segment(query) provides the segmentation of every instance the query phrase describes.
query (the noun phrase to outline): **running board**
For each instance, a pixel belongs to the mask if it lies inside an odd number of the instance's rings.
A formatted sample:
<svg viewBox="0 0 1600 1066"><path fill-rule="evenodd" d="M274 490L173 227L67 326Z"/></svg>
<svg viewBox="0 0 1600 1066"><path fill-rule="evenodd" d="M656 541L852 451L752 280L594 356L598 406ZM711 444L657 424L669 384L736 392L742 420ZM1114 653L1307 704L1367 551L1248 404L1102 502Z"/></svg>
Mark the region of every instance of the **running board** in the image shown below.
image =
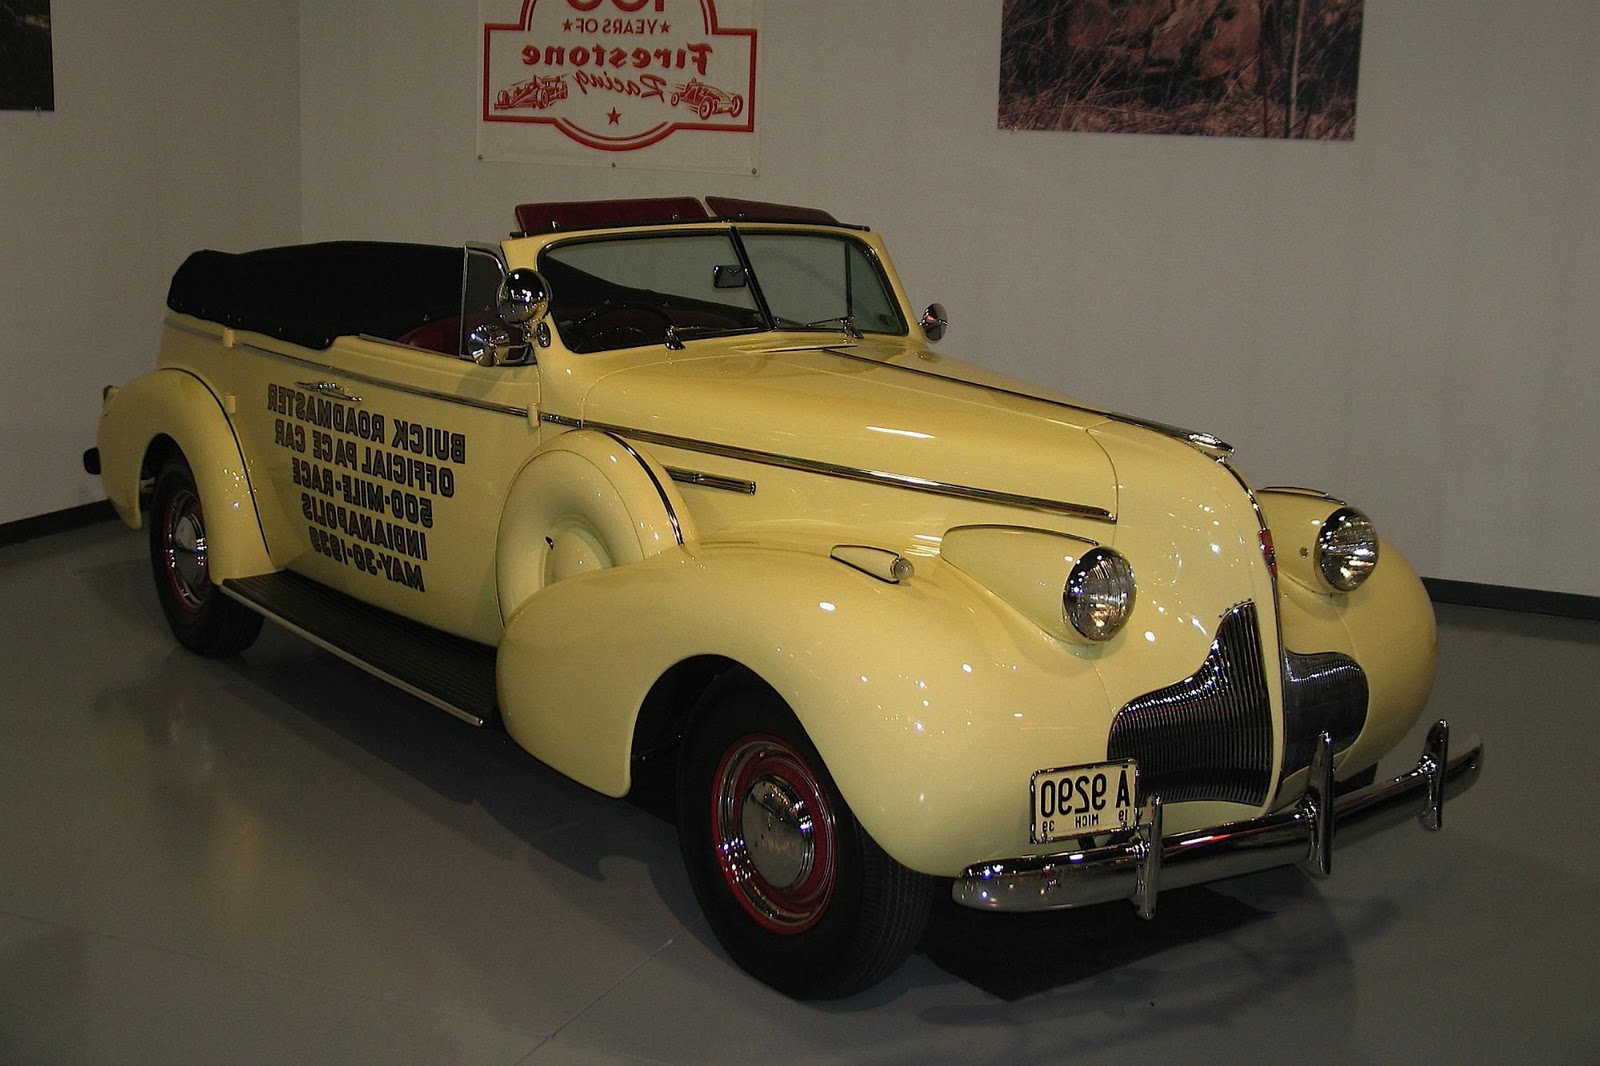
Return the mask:
<svg viewBox="0 0 1600 1066"><path fill-rule="evenodd" d="M363 603L287 571L222 581L221 591L255 611L385 681L475 726L498 723L494 648L448 634Z"/></svg>

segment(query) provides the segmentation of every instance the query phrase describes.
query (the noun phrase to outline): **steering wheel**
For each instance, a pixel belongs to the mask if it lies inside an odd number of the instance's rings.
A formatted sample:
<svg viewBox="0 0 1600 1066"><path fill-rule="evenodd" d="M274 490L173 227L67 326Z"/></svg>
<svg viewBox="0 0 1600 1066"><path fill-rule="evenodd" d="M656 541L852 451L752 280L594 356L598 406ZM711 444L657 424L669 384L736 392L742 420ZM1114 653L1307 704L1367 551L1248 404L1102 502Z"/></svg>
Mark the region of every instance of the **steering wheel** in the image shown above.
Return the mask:
<svg viewBox="0 0 1600 1066"><path fill-rule="evenodd" d="M657 317L669 328L675 324L669 313L659 308L635 300L604 304L574 321L570 327L584 352L631 346L627 343L607 343L607 338L615 337L619 341L626 337L637 337L639 345L664 339L664 329L662 337L655 337L639 325L628 323L605 324L604 319L631 312L641 312Z"/></svg>

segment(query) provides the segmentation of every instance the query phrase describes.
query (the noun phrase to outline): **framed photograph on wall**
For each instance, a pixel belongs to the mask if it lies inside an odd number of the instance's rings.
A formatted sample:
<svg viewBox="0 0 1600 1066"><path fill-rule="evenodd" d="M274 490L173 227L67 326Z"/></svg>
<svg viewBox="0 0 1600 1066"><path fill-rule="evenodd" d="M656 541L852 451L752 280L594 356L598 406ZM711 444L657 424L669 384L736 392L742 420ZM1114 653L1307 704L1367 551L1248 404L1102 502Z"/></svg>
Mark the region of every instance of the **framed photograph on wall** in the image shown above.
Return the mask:
<svg viewBox="0 0 1600 1066"><path fill-rule="evenodd" d="M0 0L0 110L54 110L53 62L49 0Z"/></svg>
<svg viewBox="0 0 1600 1066"><path fill-rule="evenodd" d="M999 128L1335 140L1353 140L1364 0L1005 0L1002 12Z"/></svg>

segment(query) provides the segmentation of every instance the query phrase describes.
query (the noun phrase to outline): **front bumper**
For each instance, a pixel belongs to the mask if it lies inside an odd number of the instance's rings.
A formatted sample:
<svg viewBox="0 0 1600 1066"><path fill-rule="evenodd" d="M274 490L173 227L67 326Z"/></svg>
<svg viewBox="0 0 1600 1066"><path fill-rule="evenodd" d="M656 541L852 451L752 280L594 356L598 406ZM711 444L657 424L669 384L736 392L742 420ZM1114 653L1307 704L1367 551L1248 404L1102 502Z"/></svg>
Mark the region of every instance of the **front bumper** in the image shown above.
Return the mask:
<svg viewBox="0 0 1600 1066"><path fill-rule="evenodd" d="M1003 911L1030 911L1076 907L1122 899L1132 900L1143 917L1152 917L1159 891L1302 862L1320 877L1330 873L1335 832L1343 839L1358 838L1417 816L1426 829L1440 829L1445 796L1459 794L1475 782L1481 763L1482 744L1475 736L1467 738L1462 753L1449 756L1449 728L1443 719L1431 727L1416 769L1393 779L1335 797L1332 769L1334 744L1328 732L1318 736L1303 798L1294 805L1268 815L1163 837L1161 797L1147 798L1136 828L1113 836L1107 843L1070 852L992 861L967 868L951 887L954 901L967 907Z"/></svg>

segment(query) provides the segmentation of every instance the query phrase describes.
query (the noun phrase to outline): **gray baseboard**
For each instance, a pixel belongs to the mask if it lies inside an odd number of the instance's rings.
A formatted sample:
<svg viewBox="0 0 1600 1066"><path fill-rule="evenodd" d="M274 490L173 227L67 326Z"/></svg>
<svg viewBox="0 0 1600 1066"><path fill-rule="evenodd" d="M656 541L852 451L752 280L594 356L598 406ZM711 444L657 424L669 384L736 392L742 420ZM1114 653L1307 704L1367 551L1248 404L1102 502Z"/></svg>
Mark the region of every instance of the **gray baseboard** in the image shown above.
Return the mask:
<svg viewBox="0 0 1600 1066"><path fill-rule="evenodd" d="M115 513L108 499L15 521L0 524L0 547L13 544L115 518Z"/></svg>
<svg viewBox="0 0 1600 1066"><path fill-rule="evenodd" d="M1431 598L1436 603L1470 606L1587 620L1600 620L1600 597L1433 578L1422 578Z"/></svg>

